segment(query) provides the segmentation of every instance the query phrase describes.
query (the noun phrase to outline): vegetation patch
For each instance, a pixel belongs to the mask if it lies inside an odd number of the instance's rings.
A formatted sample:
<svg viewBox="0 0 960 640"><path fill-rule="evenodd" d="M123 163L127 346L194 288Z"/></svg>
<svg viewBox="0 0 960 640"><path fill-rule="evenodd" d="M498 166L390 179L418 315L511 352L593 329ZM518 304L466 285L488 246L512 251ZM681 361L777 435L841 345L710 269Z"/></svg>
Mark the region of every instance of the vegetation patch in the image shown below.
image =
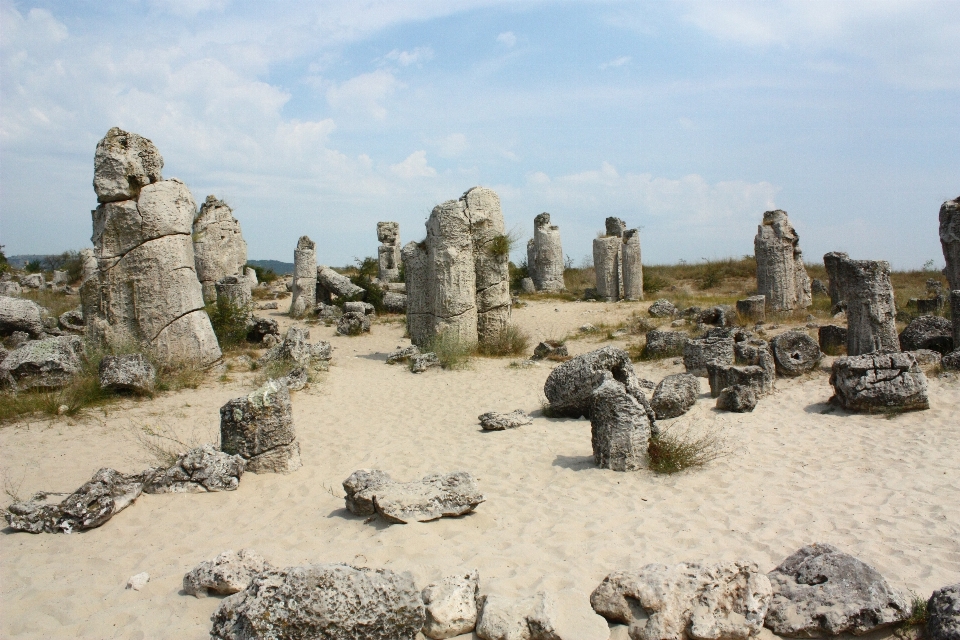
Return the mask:
<svg viewBox="0 0 960 640"><path fill-rule="evenodd" d="M529 349L531 340L528 334L518 327L514 325L508 325L500 335L498 339L492 343L486 343L478 344L477 351L478 355L499 357L525 355Z"/></svg>
<svg viewBox="0 0 960 640"><path fill-rule="evenodd" d="M730 453L722 429L714 427L702 433L695 433L688 427L675 424L667 427L661 427L658 436L651 437L648 447L649 466L654 472L664 474L676 473L689 468L701 467Z"/></svg>

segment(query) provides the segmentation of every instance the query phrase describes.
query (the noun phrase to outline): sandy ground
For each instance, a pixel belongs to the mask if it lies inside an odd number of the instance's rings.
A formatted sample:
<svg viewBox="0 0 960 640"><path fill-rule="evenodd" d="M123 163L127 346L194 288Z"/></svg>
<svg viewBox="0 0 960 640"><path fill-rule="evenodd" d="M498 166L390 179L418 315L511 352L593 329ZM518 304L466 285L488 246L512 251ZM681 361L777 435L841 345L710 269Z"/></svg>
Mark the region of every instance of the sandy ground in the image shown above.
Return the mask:
<svg viewBox="0 0 960 640"><path fill-rule="evenodd" d="M226 549L255 548L276 566L331 561L412 572L421 587L442 576L478 568L484 592L521 595L572 586L587 595L608 572L653 563L750 559L768 571L804 543L829 542L869 562L896 585L923 595L960 578L960 384L954 379L930 379L931 410L889 418L846 414L825 404L831 393L825 369L796 380L778 380L776 393L763 399L753 414L739 415L716 412L705 379L700 403L680 421L695 428L723 427L733 453L703 468L669 476L599 470L592 464L589 421L547 419L539 415L542 387L551 365L518 370L506 359L476 359L468 370L412 374L402 366L386 366L385 355L405 341L401 323L383 323L361 338L336 337L332 327L311 327L312 339L330 340L335 347L333 367L308 389L294 394L292 406L305 466L289 476L245 474L236 493L145 496L99 529L72 535L33 535L5 530L0 536L0 635L4 638L206 638L219 598L198 599L181 594L182 574ZM131 472L149 465L133 433L144 426L171 428L185 438L217 441L220 405L253 389L253 374L232 373L230 383L212 379L197 389L114 405L79 419L41 420L0 428L0 448L6 481L25 496L39 490L72 491L104 465ZM461 468L475 474L487 499L472 515L429 523L389 526L350 515L344 508L340 483L357 468L381 468L400 481ZM646 305L542 301L514 311L514 321L538 339L567 335L584 323L613 322ZM475 417L484 411L519 409L534 413L533 425L510 431L483 433ZM637 365L640 375L655 381L682 368L671 362ZM151 580L141 592L123 589L129 576L146 571ZM571 351L578 354L600 346L596 338L570 342Z"/></svg>

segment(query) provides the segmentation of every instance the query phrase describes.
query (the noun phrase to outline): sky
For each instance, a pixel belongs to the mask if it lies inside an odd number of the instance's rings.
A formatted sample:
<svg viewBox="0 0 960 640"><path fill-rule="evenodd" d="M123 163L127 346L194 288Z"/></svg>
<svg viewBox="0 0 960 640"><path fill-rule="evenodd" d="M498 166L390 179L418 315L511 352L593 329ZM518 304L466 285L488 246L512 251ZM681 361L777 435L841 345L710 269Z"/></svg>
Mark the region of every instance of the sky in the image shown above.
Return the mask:
<svg viewBox="0 0 960 640"><path fill-rule="evenodd" d="M546 210L560 228L565 253L577 265L590 260L592 242L610 215L640 229L644 263L660 264L748 255L764 210L787 210L809 263L836 249L861 259L884 259L901 269L944 264L938 237L939 204L960 194L960 1L834 0L562 2L511 0L326 0L315 2L200 0L76 0L60 2L0 0L0 241L7 255L53 253L91 246L92 162L97 141L114 125L152 139L164 157L164 177L184 180L198 204L210 193L228 201L241 224L251 259L291 260L298 236L308 235L317 242L318 262L340 266L377 253L376 221L398 220L403 242L422 240L431 208L479 184L499 193L507 226L520 240L511 257L521 262L536 214Z"/></svg>

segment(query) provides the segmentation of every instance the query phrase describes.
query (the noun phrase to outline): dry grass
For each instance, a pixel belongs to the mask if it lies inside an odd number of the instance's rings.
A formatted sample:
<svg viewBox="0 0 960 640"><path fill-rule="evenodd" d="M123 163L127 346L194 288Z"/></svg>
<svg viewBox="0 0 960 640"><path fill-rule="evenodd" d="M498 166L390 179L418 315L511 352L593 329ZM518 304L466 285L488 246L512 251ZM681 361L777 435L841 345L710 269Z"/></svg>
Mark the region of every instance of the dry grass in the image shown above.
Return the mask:
<svg viewBox="0 0 960 640"><path fill-rule="evenodd" d="M523 355L529 350L531 340L529 335L517 326L513 325L508 325L505 330L501 333L497 340L491 343L487 343L477 344L476 353L482 356L497 357L514 356Z"/></svg>
<svg viewBox="0 0 960 640"><path fill-rule="evenodd" d="M25 289L21 297L31 300L47 310L51 316L57 318L64 313L80 306L80 298L76 295L69 296L65 294L56 292L49 288L41 290Z"/></svg>
<svg viewBox="0 0 960 640"><path fill-rule="evenodd" d="M168 468L174 465L181 454L210 442L219 448L219 433L214 437L205 437L197 432L195 427L191 427L190 431L185 435L181 434L171 425L161 421L155 424L134 424L129 429L130 435L139 446L143 453L141 461L152 466L157 466Z"/></svg>
<svg viewBox="0 0 960 640"><path fill-rule="evenodd" d="M476 351L477 345L463 342L453 331L444 331L434 337L422 351L435 353L442 368L450 370L463 369L469 366L471 355Z"/></svg>
<svg viewBox="0 0 960 640"><path fill-rule="evenodd" d="M712 426L701 432L695 432L688 426L678 422L665 428L661 426L659 435L651 438L648 447L649 466L654 472L667 474L679 472L689 468L701 467L711 462L731 454L722 427Z"/></svg>

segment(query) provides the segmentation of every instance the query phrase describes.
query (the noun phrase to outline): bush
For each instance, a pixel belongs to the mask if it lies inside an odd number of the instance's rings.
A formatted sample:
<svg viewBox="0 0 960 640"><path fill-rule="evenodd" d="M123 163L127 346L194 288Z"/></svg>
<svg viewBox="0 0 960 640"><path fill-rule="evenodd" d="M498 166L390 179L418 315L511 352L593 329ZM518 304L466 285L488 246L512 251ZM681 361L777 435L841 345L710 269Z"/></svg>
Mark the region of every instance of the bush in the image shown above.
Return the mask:
<svg viewBox="0 0 960 640"><path fill-rule="evenodd" d="M4 273L10 270L11 268L3 250L4 246L0 244L0 274Z"/></svg>
<svg viewBox="0 0 960 640"><path fill-rule="evenodd" d="M376 258L369 257L361 259L355 259L357 264L356 274L349 277L352 283L364 290L364 294L348 299L338 299L336 304L342 308L344 302L360 299L373 305L375 310L379 314L385 311L383 300L385 290L372 281L379 275L379 264Z"/></svg>
<svg viewBox="0 0 960 640"><path fill-rule="evenodd" d="M271 269L250 264L246 264L246 268L250 268L254 270L256 274L258 282L271 283L278 279L278 275Z"/></svg>
<svg viewBox="0 0 960 640"><path fill-rule="evenodd" d="M462 369L468 366L471 353L475 350L476 345L463 342L453 331L448 330L440 333L430 340L423 352L435 352L442 368L447 369Z"/></svg>
<svg viewBox="0 0 960 640"><path fill-rule="evenodd" d="M643 289L645 293L656 293L666 288L670 285L670 282L664 278L645 270L643 276Z"/></svg>
<svg viewBox="0 0 960 640"><path fill-rule="evenodd" d="M516 266L512 261L508 263L510 286L510 290L515 291L520 290L521 285L521 281L525 278L529 277L529 271L526 259Z"/></svg>
<svg viewBox="0 0 960 640"><path fill-rule="evenodd" d="M508 325L495 342L478 344L477 351L480 355L489 356L500 356L523 355L527 353L530 343L530 337L521 329L513 325Z"/></svg>
<svg viewBox="0 0 960 640"><path fill-rule="evenodd" d="M26 273L40 273L42 270L42 265L40 260L36 259L26 263L25 268Z"/></svg>
<svg viewBox="0 0 960 640"><path fill-rule="evenodd" d="M221 348L225 350L239 345L245 342L246 338L251 310L248 306L238 306L223 298L219 297L216 301L208 304L205 309L210 319L212 326Z"/></svg>
<svg viewBox="0 0 960 640"><path fill-rule="evenodd" d="M673 425L666 428L661 427L660 433L649 440L648 451L650 469L657 473L675 473L691 467L701 467L712 461L729 454L721 429L712 429L701 435L695 434L688 429Z"/></svg>

